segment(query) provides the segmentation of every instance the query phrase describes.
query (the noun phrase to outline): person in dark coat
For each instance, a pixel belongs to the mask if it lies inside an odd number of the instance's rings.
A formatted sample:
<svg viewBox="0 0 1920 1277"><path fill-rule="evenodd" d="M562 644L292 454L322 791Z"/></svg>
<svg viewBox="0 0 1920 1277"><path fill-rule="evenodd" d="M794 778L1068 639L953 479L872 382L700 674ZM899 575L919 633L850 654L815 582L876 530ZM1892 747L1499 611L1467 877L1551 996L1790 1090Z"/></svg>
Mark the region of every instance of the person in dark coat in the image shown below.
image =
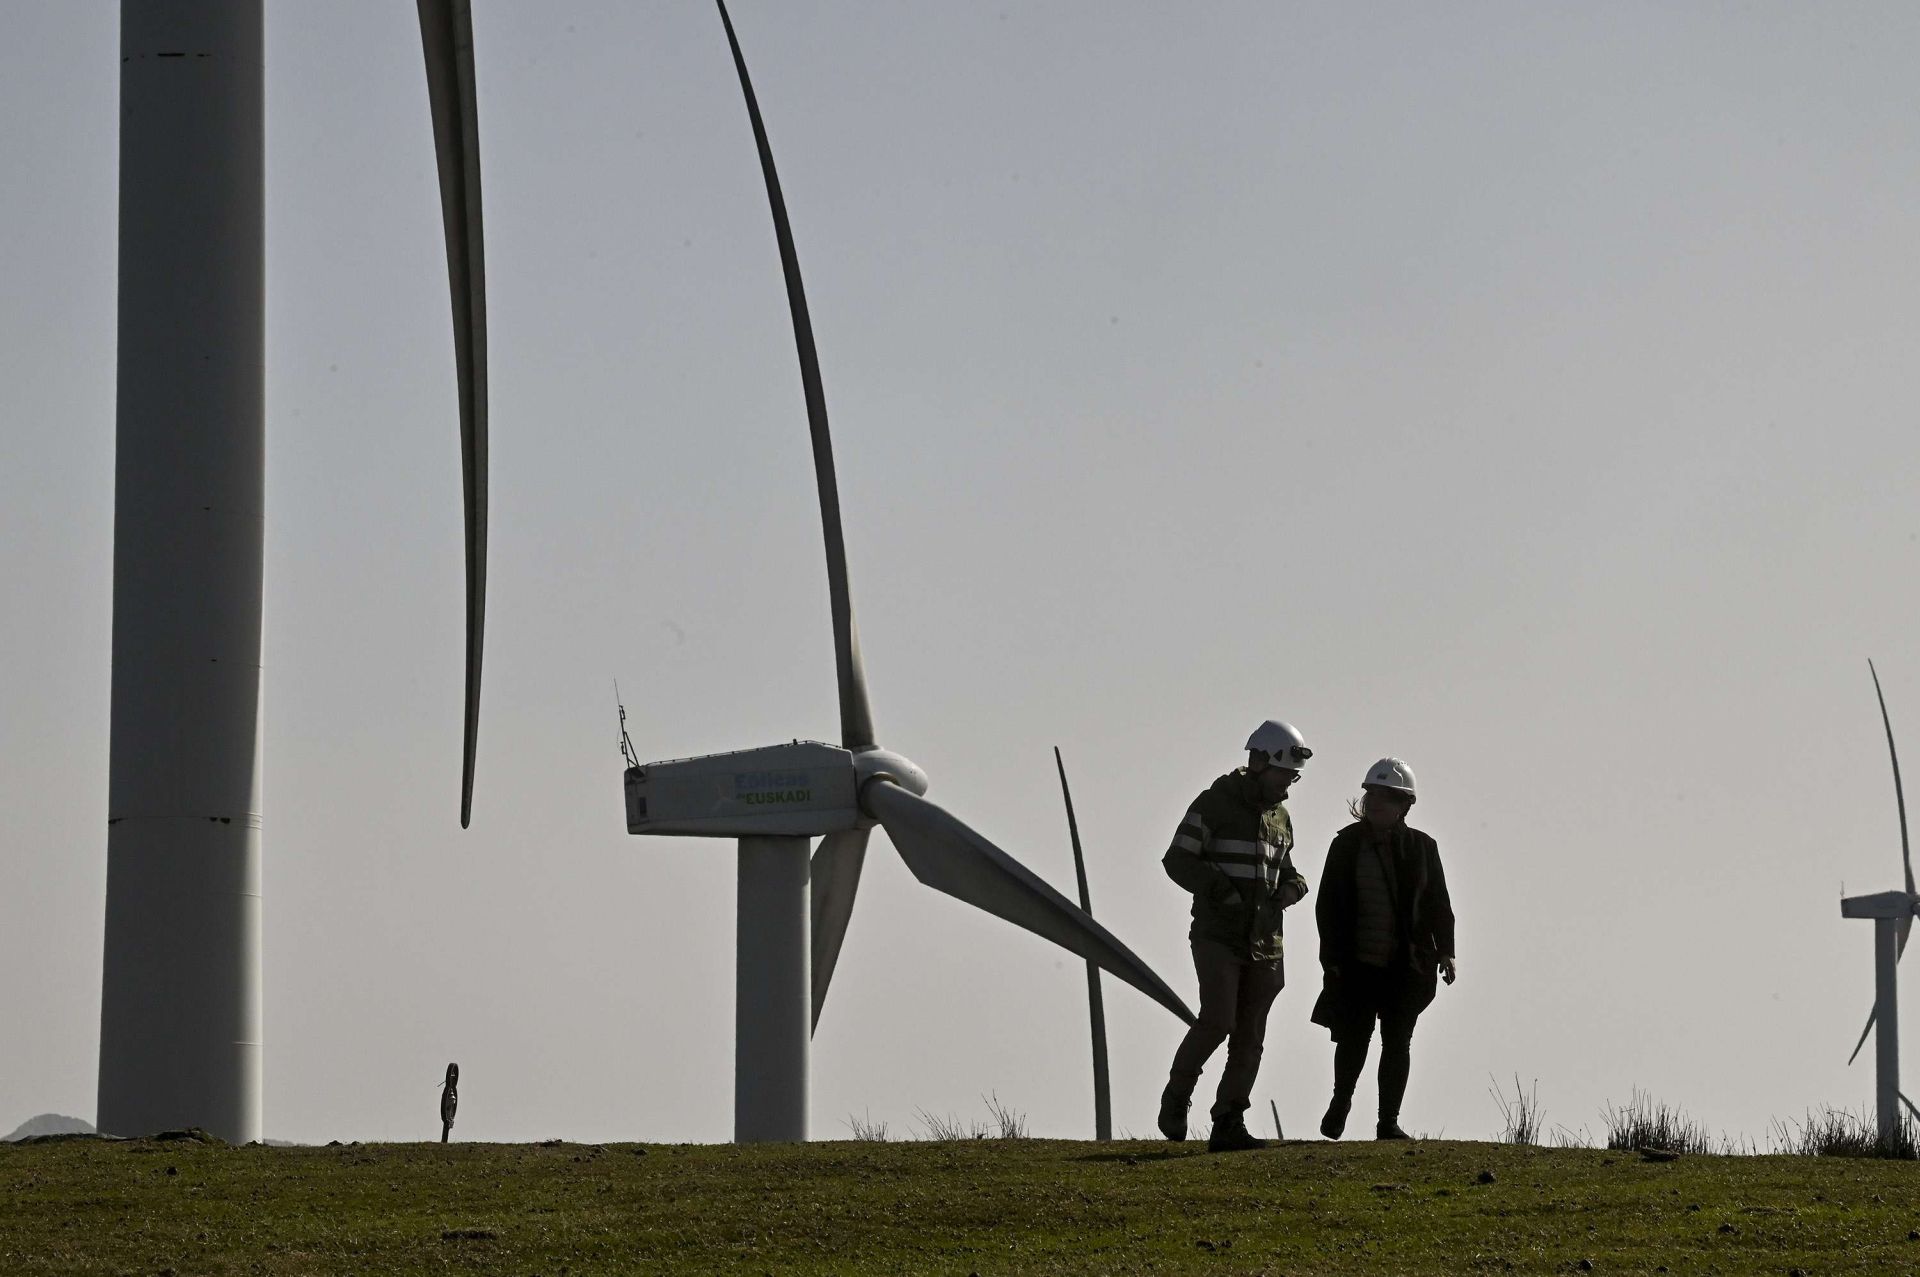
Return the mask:
<svg viewBox="0 0 1920 1277"><path fill-rule="evenodd" d="M1403 760L1386 757L1368 770L1363 798L1350 807L1357 820L1334 836L1324 868L1316 908L1323 987L1311 1021L1329 1029L1336 1045L1333 1096L1319 1129L1328 1140L1340 1138L1377 1020L1382 1034L1377 1139L1407 1139L1398 1119L1410 1072L1410 1043L1418 1017L1434 1000L1440 978L1450 985L1456 980L1455 921L1437 845L1432 837L1405 824L1417 793L1413 771Z"/></svg>

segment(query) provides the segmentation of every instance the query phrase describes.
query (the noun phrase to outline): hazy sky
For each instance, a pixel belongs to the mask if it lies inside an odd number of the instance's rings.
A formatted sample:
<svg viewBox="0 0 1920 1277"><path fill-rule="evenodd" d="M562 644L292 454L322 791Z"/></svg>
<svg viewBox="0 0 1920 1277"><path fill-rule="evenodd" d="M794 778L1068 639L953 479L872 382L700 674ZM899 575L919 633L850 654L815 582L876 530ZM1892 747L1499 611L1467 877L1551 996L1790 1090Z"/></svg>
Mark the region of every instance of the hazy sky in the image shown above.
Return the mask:
<svg viewBox="0 0 1920 1277"><path fill-rule="evenodd" d="M1872 1095L1871 1052L1843 1067L1872 999L1870 925L1839 918L1838 895L1900 885L1893 787L1865 658L1875 657L1920 774L1919 430L1920 10L1908 5L850 4L739 0L734 13L782 169L833 412L853 585L880 739L928 769L933 796L1069 892L1073 872L1049 747L1064 748L1089 854L1095 913L1192 1000L1185 901L1158 864L1178 817L1264 716L1294 721L1318 751L1291 804L1310 881L1369 762L1402 754L1424 785L1413 822L1439 839L1460 920L1461 979L1420 1022L1406 1125L1478 1138L1498 1125L1488 1077L1536 1079L1549 1124L1585 1125L1640 1086L1728 1132ZM491 332L493 550L484 708L473 829L458 829L462 592L457 425L440 217L416 17L408 3L268 4L268 495L265 659L266 1131L279 1139L433 1138L438 1078L461 1063L463 1137L720 1140L731 1135L734 846L625 834L612 680L646 759L837 734L829 614L803 407L772 230L722 27L706 2L476 4ZM0 2L0 1129L43 1109L93 1116L104 894L113 474L118 6ZM830 1139L857 1113L902 1131L995 1094L1045 1136L1088 1136L1092 1123L1081 963L915 882L878 835L813 1055L812 1129ZM1290 917L1291 958L1254 1101L1305 1133L1326 1103L1332 1047L1306 1019L1318 983L1310 902ZM1109 980L1116 1127L1146 1135L1180 1024Z"/></svg>

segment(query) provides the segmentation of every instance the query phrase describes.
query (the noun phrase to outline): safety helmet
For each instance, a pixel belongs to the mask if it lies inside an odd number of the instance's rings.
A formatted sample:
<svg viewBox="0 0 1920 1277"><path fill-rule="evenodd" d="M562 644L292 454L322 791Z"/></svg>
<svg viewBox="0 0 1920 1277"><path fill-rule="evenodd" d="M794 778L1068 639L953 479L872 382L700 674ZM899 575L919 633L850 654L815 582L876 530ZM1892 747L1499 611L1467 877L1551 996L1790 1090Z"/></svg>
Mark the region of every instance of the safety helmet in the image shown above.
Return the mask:
<svg viewBox="0 0 1920 1277"><path fill-rule="evenodd" d="M1300 771L1313 752L1296 729L1283 721L1270 719L1262 723L1248 739L1246 749L1250 752L1264 753L1270 765L1296 771Z"/></svg>
<svg viewBox="0 0 1920 1277"><path fill-rule="evenodd" d="M1416 785L1414 773L1406 761L1393 757L1388 757L1380 760L1369 768L1362 787L1386 789L1406 795L1410 799L1416 797Z"/></svg>

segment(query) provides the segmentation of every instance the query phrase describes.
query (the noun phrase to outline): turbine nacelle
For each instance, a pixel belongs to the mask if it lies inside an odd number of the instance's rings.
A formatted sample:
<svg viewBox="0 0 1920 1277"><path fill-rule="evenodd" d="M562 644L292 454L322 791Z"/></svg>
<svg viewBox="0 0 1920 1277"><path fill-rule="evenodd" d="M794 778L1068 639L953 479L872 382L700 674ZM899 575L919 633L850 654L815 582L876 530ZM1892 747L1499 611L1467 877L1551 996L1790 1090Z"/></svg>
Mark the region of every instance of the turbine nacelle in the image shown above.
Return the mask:
<svg viewBox="0 0 1920 1277"><path fill-rule="evenodd" d="M625 776L628 833L732 838L774 836L817 837L871 823L858 806L858 792L865 779L851 750L821 742L796 740L786 744L628 767Z"/></svg>
<svg viewBox="0 0 1920 1277"><path fill-rule="evenodd" d="M920 797L930 786L925 771L901 754L879 748L855 752L823 742L797 740L781 745L645 764L628 768L625 774L627 825L630 834L712 837L796 836L817 837L870 825L877 819L864 800L873 782L887 782Z"/></svg>
<svg viewBox="0 0 1920 1277"><path fill-rule="evenodd" d="M1907 918L1920 912L1920 896L1896 890L1861 896L1843 898L1841 902L1842 916L1846 918Z"/></svg>

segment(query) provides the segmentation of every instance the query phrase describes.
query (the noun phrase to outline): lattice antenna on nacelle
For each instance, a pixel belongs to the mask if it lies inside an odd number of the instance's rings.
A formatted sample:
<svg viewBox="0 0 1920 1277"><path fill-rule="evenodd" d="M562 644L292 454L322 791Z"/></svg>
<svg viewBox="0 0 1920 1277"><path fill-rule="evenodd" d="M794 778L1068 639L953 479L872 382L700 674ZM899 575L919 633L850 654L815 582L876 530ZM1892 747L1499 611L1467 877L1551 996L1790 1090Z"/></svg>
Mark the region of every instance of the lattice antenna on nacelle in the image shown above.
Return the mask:
<svg viewBox="0 0 1920 1277"><path fill-rule="evenodd" d="M620 745L623 759L629 768L638 768L640 764L635 750L628 734L626 725L627 713L621 700L616 678L614 683L620 728Z"/></svg>

